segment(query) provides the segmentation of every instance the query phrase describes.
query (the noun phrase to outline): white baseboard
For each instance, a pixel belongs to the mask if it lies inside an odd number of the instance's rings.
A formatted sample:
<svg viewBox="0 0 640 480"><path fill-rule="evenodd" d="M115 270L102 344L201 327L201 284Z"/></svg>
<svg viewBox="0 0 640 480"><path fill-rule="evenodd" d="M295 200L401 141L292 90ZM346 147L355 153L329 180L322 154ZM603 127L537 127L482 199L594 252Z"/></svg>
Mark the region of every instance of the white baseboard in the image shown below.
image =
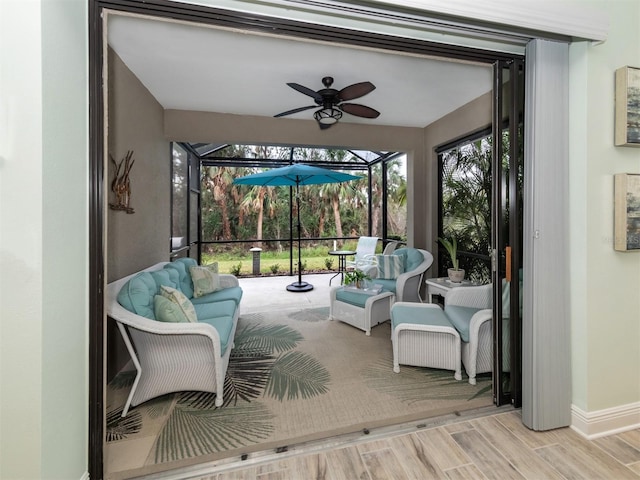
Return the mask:
<svg viewBox="0 0 640 480"><path fill-rule="evenodd" d="M634 429L640 428L640 402L621 406L592 412L586 412L572 404L572 421L571 428L579 433L587 439L593 439Z"/></svg>
<svg viewBox="0 0 640 480"><path fill-rule="evenodd" d="M80 478L80 480L89 480L90 478L89 473L87 470Z"/></svg>

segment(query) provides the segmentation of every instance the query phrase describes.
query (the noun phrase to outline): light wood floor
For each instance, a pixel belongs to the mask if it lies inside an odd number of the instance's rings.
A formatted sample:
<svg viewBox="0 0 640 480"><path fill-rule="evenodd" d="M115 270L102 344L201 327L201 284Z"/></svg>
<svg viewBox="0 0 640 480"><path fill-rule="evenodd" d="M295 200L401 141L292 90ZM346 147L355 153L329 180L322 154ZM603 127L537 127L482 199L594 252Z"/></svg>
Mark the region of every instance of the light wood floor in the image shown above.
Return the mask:
<svg viewBox="0 0 640 480"><path fill-rule="evenodd" d="M192 477L201 480L316 480L463 479L640 479L640 429L589 441L567 427L547 432L532 432L521 423L519 410L505 413L473 419L319 452L288 457L268 463Z"/></svg>

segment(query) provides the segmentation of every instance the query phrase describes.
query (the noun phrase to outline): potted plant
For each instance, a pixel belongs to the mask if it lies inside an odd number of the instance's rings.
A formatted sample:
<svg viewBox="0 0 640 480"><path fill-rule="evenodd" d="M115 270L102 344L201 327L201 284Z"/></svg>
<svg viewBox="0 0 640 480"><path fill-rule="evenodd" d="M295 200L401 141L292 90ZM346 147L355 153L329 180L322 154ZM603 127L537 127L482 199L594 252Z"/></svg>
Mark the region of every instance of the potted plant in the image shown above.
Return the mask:
<svg viewBox="0 0 640 480"><path fill-rule="evenodd" d="M464 269L460 269L459 267L457 255L457 241L455 237L450 240L440 237L438 239L443 246L447 251L451 259L452 264L452 268L448 268L448 276L450 281L454 283L460 283L464 280L465 273Z"/></svg>
<svg viewBox="0 0 640 480"><path fill-rule="evenodd" d="M371 278L364 272L361 270L355 269L345 273L344 280L345 285L353 285L357 288L363 288L363 284L364 280L367 280Z"/></svg>

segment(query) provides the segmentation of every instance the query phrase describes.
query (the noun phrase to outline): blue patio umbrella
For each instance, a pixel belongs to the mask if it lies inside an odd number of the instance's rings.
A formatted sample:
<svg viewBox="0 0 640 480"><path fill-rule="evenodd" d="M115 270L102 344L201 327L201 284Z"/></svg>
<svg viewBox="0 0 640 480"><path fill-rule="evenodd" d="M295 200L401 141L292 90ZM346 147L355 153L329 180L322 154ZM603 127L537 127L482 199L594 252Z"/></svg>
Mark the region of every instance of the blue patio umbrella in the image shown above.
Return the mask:
<svg viewBox="0 0 640 480"><path fill-rule="evenodd" d="M313 285L302 281L301 276L301 256L300 252L301 242L300 208L299 189L300 185L322 184L331 183L337 183L355 180L361 177L301 163L297 163L287 166L273 169L235 179L233 183L243 185L274 186L296 186L298 246L298 281L287 286L287 290L294 292L303 292L313 290Z"/></svg>

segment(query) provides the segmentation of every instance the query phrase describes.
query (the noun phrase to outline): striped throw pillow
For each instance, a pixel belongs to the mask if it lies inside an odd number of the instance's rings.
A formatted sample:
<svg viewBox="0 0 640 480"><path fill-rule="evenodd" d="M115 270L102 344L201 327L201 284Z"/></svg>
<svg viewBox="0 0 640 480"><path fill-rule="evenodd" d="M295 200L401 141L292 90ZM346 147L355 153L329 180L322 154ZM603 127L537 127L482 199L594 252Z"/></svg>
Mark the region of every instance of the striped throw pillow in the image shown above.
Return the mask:
<svg viewBox="0 0 640 480"><path fill-rule="evenodd" d="M397 279L399 275L403 273L404 270L403 265L403 258L398 255L378 255L376 256L378 268L378 273L377 278L382 279Z"/></svg>

